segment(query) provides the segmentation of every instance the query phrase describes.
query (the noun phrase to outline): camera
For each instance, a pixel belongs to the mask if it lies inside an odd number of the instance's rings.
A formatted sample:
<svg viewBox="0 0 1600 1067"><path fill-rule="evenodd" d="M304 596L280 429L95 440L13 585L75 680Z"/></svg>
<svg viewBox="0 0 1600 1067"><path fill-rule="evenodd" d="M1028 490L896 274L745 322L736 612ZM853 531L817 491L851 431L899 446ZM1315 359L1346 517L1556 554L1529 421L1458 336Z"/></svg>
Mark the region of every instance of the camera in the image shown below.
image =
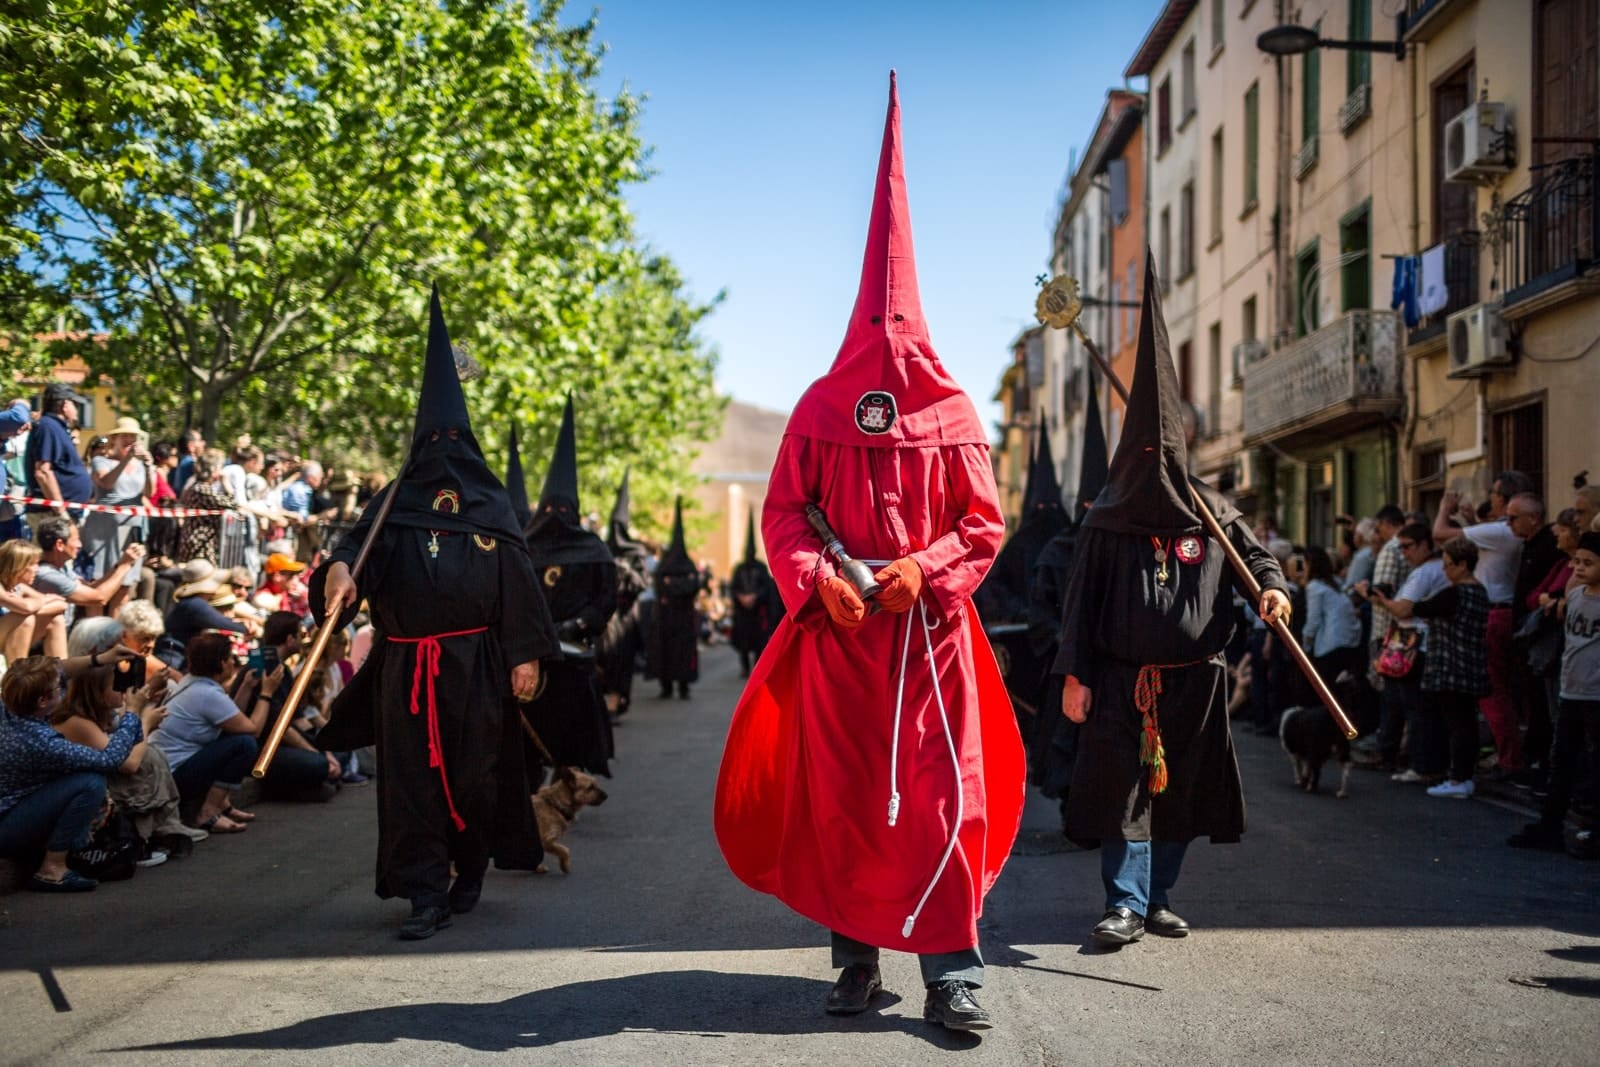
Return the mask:
<svg viewBox="0 0 1600 1067"><path fill-rule="evenodd" d="M113 691L121 693L130 691L144 685L146 681L146 661L142 656L134 659L119 660L113 667Z"/></svg>

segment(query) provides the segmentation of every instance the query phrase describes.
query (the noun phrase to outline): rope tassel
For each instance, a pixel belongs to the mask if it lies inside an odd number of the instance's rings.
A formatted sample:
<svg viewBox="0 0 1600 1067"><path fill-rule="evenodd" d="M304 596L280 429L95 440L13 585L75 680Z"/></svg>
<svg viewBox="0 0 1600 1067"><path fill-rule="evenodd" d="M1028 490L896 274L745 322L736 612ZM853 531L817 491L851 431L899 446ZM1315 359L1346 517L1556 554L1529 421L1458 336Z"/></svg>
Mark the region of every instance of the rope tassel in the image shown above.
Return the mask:
<svg viewBox="0 0 1600 1067"><path fill-rule="evenodd" d="M1149 789L1152 796L1161 794L1168 787L1168 770L1157 715L1157 706L1162 690L1161 665L1147 665L1141 667L1135 683L1134 701L1142 717L1140 752L1140 764L1149 767L1148 778Z"/></svg>

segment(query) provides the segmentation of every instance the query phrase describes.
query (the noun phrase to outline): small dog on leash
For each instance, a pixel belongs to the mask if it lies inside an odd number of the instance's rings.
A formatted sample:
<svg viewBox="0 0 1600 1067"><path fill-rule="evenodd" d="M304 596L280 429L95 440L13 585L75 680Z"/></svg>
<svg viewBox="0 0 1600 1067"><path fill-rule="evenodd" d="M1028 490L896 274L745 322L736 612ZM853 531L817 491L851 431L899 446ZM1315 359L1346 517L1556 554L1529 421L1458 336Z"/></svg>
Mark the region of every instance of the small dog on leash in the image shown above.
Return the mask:
<svg viewBox="0 0 1600 1067"><path fill-rule="evenodd" d="M1336 796L1341 799L1348 797L1348 781L1352 763L1350 743L1321 704L1286 708L1280 719L1279 733L1281 745L1290 758L1296 786L1308 793L1317 793L1323 764L1332 758L1340 765L1341 777ZM1358 698L1360 689L1350 672L1341 672L1332 688L1342 704L1351 708L1353 698Z"/></svg>
<svg viewBox="0 0 1600 1067"><path fill-rule="evenodd" d="M531 797L539 834L544 851L557 857L562 873L571 873L570 850L561 843L561 839L582 807L602 804L609 795L600 788L593 776L571 767L556 768L551 782L537 790ZM536 868L536 873L547 873L543 864Z"/></svg>

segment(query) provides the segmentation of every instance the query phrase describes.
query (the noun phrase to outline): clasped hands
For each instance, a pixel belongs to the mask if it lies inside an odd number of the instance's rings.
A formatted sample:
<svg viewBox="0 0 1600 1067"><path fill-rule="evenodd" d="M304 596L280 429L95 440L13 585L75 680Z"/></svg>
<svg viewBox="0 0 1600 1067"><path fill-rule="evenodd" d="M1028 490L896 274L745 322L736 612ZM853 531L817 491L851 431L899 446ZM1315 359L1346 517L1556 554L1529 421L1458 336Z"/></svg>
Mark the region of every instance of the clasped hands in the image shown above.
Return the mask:
<svg viewBox="0 0 1600 1067"><path fill-rule="evenodd" d="M907 556L896 560L877 572L874 577L881 589L873 600L881 609L896 613L908 612L920 595L924 582L923 570L914 558ZM854 630L866 619L867 605L853 586L841 576L831 576L818 583L817 589L827 613L835 624L846 630Z"/></svg>

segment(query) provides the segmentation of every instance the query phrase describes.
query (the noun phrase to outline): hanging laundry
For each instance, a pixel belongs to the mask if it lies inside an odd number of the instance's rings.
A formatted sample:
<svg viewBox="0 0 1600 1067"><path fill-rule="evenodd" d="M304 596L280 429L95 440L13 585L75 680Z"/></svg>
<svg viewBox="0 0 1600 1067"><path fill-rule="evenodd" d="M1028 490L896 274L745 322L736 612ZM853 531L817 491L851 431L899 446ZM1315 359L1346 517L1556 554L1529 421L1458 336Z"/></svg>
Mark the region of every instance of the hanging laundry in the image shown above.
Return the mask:
<svg viewBox="0 0 1600 1067"><path fill-rule="evenodd" d="M1419 311L1426 316L1437 314L1447 306L1449 298L1445 269L1445 249L1442 243L1423 251L1420 258L1419 293L1418 301Z"/></svg>
<svg viewBox="0 0 1600 1067"><path fill-rule="evenodd" d="M1394 260L1394 272L1391 308L1401 310L1407 329L1414 329L1420 320L1418 305L1418 261L1416 256L1396 256Z"/></svg>

